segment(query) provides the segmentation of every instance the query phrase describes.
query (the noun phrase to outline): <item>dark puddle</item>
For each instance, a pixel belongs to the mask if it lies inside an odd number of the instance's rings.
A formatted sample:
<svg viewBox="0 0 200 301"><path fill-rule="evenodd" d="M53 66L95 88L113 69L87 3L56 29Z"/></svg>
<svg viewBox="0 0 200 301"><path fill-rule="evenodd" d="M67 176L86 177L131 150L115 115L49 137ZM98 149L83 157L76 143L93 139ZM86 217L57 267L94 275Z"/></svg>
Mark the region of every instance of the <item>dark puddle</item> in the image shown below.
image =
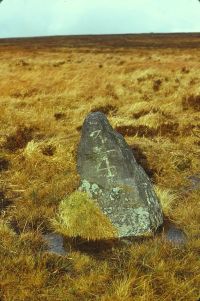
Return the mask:
<svg viewBox="0 0 200 301"><path fill-rule="evenodd" d="M47 233L49 234L44 234L43 236L48 245L48 251L52 253L55 253L59 255L66 255L67 253L67 252L64 247L64 243L63 238L61 235L54 233Z"/></svg>
<svg viewBox="0 0 200 301"><path fill-rule="evenodd" d="M161 235L161 238L166 242L168 242L177 247L185 245L188 241L188 238L185 232L180 228L173 222L166 217L164 217L164 221L162 226L158 229L158 231L156 235Z"/></svg>
<svg viewBox="0 0 200 301"><path fill-rule="evenodd" d="M164 231L164 235L163 236L165 240L171 243L176 246L185 245L187 242L187 237L183 230L179 229L180 228L171 227L171 229L170 227L166 233Z"/></svg>

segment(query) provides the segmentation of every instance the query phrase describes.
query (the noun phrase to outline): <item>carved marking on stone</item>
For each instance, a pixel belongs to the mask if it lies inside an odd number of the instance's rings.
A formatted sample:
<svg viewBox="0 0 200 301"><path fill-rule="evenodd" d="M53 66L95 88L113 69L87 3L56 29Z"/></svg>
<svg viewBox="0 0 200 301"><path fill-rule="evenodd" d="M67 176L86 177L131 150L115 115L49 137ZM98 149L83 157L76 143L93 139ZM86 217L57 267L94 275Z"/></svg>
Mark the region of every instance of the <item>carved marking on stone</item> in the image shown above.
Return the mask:
<svg viewBox="0 0 200 301"><path fill-rule="evenodd" d="M113 130L106 117L102 112L93 112L88 115L82 128L82 134L78 154L78 162L77 166L80 173L82 184L81 183L82 190L87 192L92 198L96 199L101 209L109 218L114 226L117 228L119 237L125 237L141 235L152 232L160 226L163 221L162 210L150 180L141 166L137 164L130 148L122 136Z"/></svg>
<svg viewBox="0 0 200 301"><path fill-rule="evenodd" d="M110 150L108 150L104 153L116 152L116 150L114 149Z"/></svg>
<svg viewBox="0 0 200 301"><path fill-rule="evenodd" d="M103 158L106 157L107 154L112 152L116 152L116 150L112 149L110 150L102 151L101 149L101 153L103 156Z"/></svg>
<svg viewBox="0 0 200 301"><path fill-rule="evenodd" d="M101 131L102 130L97 130L93 132L90 134L90 137L94 137L95 139L100 135Z"/></svg>
<svg viewBox="0 0 200 301"><path fill-rule="evenodd" d="M106 138L102 137L101 136L102 139L101 140L102 144L105 144L107 142L107 138L105 137Z"/></svg>
<svg viewBox="0 0 200 301"><path fill-rule="evenodd" d="M108 158L105 156L103 156L100 163L97 167L97 171L105 171L103 170L107 171L108 174L106 175L110 178L114 177L113 172L112 174L112 170L116 170L116 167L114 166L110 166ZM104 162L106 165L106 167L105 168L101 168L101 166Z"/></svg>

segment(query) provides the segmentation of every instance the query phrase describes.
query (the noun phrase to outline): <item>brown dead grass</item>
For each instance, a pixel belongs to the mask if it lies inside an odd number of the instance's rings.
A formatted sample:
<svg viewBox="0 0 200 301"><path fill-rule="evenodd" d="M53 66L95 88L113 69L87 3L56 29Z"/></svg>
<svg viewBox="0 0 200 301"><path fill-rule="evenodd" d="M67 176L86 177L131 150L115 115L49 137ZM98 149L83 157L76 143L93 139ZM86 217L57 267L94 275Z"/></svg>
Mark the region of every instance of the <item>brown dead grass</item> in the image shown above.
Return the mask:
<svg viewBox="0 0 200 301"><path fill-rule="evenodd" d="M162 46L161 40L153 37L140 41L125 35L124 39L115 36L112 41L105 37L106 47L101 46L103 37L99 37L97 43L90 48L87 44L90 37L81 48L82 39L73 40L69 39L69 46L62 37L60 43L45 39L35 44L35 48L28 41L11 45L8 41L0 45L1 62L0 69L0 255L1 262L0 273L0 300L5 301L47 300L58 301L94 300L109 301L161 301L182 300L195 301L199 299L200 276L199 271L199 251L200 247L199 232L199 190L183 192L182 187L190 185L188 176L199 173L199 140L200 136L199 99L199 48L194 48L199 38L195 36L191 37L191 49L184 48L190 41L188 37L178 38L183 40L182 48L178 48L175 39L166 36L166 46ZM189 238L188 244L181 248L174 247L163 241L158 237L118 248L108 248L96 256L73 250L64 257L48 253L42 233L52 231L50 220L56 216L60 202L76 190L79 184L79 178L76 171L76 151L84 118L90 111L101 111L105 113L113 127L123 135L131 147L137 160L144 168L156 186L165 214L185 230ZM157 48L146 48L154 41Z"/></svg>

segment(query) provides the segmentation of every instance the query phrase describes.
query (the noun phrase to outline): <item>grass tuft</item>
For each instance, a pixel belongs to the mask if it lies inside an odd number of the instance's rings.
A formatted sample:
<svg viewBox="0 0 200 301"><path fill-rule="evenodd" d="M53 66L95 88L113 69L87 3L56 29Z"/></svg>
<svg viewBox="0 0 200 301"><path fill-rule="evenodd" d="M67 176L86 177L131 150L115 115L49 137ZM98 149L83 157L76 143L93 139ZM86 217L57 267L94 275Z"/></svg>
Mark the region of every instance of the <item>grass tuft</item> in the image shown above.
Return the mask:
<svg viewBox="0 0 200 301"><path fill-rule="evenodd" d="M157 196L160 201L163 212L166 216L168 216L172 213L173 207L178 199L178 195L171 190L170 189L162 188L158 186L154 186L155 191Z"/></svg>
<svg viewBox="0 0 200 301"><path fill-rule="evenodd" d="M64 235L68 237L80 237L84 239L91 240L96 240L109 239L117 237L117 230L113 226L107 217L103 213L95 200L90 199L86 193L76 191L68 197L62 200L59 206L59 210L56 218L51 221L55 231Z"/></svg>

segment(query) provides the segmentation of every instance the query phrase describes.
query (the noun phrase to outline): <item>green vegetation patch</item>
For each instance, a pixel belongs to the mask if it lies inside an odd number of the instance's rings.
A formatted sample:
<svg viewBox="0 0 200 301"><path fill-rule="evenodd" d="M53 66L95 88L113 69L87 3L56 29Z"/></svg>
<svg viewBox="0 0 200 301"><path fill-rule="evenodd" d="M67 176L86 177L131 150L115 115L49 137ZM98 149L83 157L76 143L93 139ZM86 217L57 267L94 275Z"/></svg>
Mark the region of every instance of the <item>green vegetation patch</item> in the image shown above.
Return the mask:
<svg viewBox="0 0 200 301"><path fill-rule="evenodd" d="M113 238L117 238L117 231L111 223L107 216L102 212L95 200L90 199L86 193L75 191L68 197L62 200L59 206L58 214L52 221L53 226L55 230L65 236L72 237L80 237L84 239L90 240L109 239Z"/></svg>

